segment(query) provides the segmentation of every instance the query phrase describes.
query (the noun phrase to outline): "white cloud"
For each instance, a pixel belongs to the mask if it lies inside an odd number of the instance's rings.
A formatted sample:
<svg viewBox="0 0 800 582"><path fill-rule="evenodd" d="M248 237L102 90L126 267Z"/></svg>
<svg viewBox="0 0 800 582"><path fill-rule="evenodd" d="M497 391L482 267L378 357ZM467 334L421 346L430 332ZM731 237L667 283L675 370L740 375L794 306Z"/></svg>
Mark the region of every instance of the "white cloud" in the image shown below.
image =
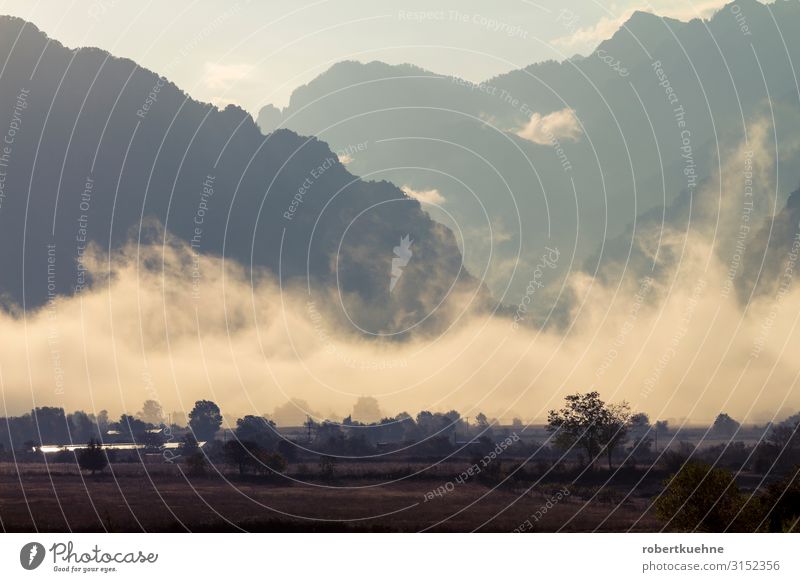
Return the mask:
<svg viewBox="0 0 800 582"><path fill-rule="evenodd" d="M470 311L471 296L455 297L451 313L461 318L440 335L410 337L407 342L367 340L338 317L339 288L315 289L311 303L305 282L297 286L259 271L252 273L229 259L196 254L185 242L147 246L133 242L111 256L92 246L85 261L98 282L77 296L59 297L54 306L14 315L0 308L0 350L5 362L24 362L3 368L5 414L19 414L37 405L62 406L69 410L136 412L145 398L158 399L166 410L186 411L201 397L217 401L228 418L267 412L295 398L306 400L299 412L335 410L348 415L358 394L374 394L385 412L458 409L464 415L487 409L501 417L521 416L541 420L568 392L595 385L607 401L627 400L653 418L689 418L696 422L711 422L722 409L745 423L770 420L776 411L797 405L795 347L800 339L794 315L800 311L800 288L796 285L779 293L777 278L772 293L754 296L744 309L735 293L721 294L729 278L734 239L741 222L741 202L732 199L718 211L716 192L741 189L742 155L753 151L755 199L767 202L775 187L769 126L761 122L697 199L711 201L717 213L699 213L710 218L704 227L692 221L692 229L640 229L634 244L650 258L654 249L679 260L663 262L664 272L643 295L641 281L625 266L619 279L610 271L608 283L580 271L570 273L565 284L575 301L568 334L555 327L513 329L511 317L493 316L481 309ZM516 268L533 274L535 254ZM518 310L525 298L508 296L506 303ZM755 365L743 365L757 345L760 352ZM715 226L721 213L724 234ZM59 394L59 376L68 388ZM537 293L535 301L550 301Z"/></svg>
<svg viewBox="0 0 800 582"><path fill-rule="evenodd" d="M215 90L227 89L233 84L247 78L251 74L254 69L253 65L243 63L237 64L223 64L208 62L204 64L203 82L209 88Z"/></svg>
<svg viewBox="0 0 800 582"><path fill-rule="evenodd" d="M353 158L350 154L346 153L338 153L337 156L339 160L340 163L344 165L350 164L353 160Z"/></svg>
<svg viewBox="0 0 800 582"><path fill-rule="evenodd" d="M624 10L617 15L603 16L595 23L589 26L577 28L565 36L557 38L553 41L554 45L571 51L588 52L594 50L599 43L612 37L630 18L637 11L649 12L663 17L686 21L696 18L709 18L722 7L727 4L727 0L708 0L704 2L677 2L673 0L669 2L657 2L637 3Z"/></svg>
<svg viewBox="0 0 800 582"><path fill-rule="evenodd" d="M437 189L419 190L413 190L409 185L405 185L400 189L408 196L415 199L424 204L442 205L446 201L444 196Z"/></svg>
<svg viewBox="0 0 800 582"><path fill-rule="evenodd" d="M583 133L574 110L566 108L543 116L539 113L533 113L528 122L522 127L515 130L516 135L522 138L538 144L550 144L555 139L577 141Z"/></svg>

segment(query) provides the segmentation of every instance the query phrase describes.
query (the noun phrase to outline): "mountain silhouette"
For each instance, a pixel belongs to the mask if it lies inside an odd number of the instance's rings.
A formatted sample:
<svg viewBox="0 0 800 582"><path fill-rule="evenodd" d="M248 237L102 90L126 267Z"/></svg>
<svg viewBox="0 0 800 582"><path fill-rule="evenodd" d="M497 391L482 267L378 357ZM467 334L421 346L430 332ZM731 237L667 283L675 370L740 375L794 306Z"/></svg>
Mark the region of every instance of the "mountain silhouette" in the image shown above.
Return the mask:
<svg viewBox="0 0 800 582"><path fill-rule="evenodd" d="M480 285L464 268L453 232L433 220L397 187L385 181L368 182L351 175L324 142L283 129L263 135L249 114L234 105L222 109L194 100L166 78L95 48L68 49L24 20L3 16L0 21L0 132L14 134L0 161L0 228L2 291L8 309L39 308L54 294L71 294L101 280L104 271L113 271L114 252L127 244L162 244L174 237L201 253L217 256L280 278L284 286L300 281L310 289L332 290L370 316L358 324L376 333L393 330L398 321L420 321L455 290L487 297ZM414 240L414 256L389 297L393 249L406 236ZM101 253L93 271L85 263L90 252Z"/></svg>
<svg viewBox="0 0 800 582"><path fill-rule="evenodd" d="M341 62L293 93L289 105L280 111L270 105L260 118L269 127L286 127L327 140L335 150L356 143L368 143L347 167L359 175L381 177L416 190L436 190L444 202L429 211L439 221L471 233L463 250L467 266L475 273L488 266L488 281L495 295L513 302L523 294L533 267L545 246L557 247L593 274L614 248L616 260L624 260L632 248L629 226L651 210L663 216L680 196L691 199L705 180L715 180L721 161L733 147L752 138L753 124L765 120L774 128L778 148L793 147L799 94L793 63L800 62L800 3L779 1L769 5L750 0L724 6L709 20L680 21L637 11L590 55L532 64L475 84L408 65ZM577 128L549 138L543 123L538 134L523 130L528 122L571 110ZM782 199L768 203L778 209L800 179L800 165L782 162L776 189ZM603 241L628 236L627 242L603 247ZM558 266L566 272L569 262Z"/></svg>

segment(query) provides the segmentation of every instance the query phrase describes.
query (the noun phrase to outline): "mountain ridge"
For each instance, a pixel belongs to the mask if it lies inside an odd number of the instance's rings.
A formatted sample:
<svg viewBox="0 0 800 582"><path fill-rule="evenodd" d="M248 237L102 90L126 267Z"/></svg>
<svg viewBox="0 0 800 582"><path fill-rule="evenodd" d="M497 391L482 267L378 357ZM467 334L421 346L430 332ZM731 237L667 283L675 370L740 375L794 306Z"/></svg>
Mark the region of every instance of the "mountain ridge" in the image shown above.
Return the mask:
<svg viewBox="0 0 800 582"><path fill-rule="evenodd" d="M475 288L480 286L463 268L453 234L430 219L417 202L389 183L365 182L348 172L328 145L313 136L305 138L287 128L264 136L249 113L236 106L222 108L195 100L171 81L133 62L98 49L68 49L23 19L0 17L0 56L5 62L0 93L0 128L11 126L20 87L29 92L10 156L0 217L0 244L11 251L0 257L5 298L30 310L45 305L49 293L74 294L84 245L95 244L111 264L118 248L141 236L144 218L158 220L169 233L188 243L198 236L197 252L227 257L249 268L266 270L290 280L310 278L309 284L323 294L336 283L366 319L360 326L381 331L391 330L400 312L419 320L446 295L450 286ZM406 234L417 240L414 259L390 298L388 289L393 246ZM57 249L50 288L48 270L38 268L50 243Z"/></svg>

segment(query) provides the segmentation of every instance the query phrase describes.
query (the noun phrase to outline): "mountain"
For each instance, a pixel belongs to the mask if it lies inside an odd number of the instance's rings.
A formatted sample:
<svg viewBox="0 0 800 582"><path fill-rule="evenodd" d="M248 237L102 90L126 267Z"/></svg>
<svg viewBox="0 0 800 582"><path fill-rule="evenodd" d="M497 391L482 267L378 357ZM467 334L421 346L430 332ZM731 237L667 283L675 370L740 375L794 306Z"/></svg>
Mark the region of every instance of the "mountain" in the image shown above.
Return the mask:
<svg viewBox="0 0 800 582"><path fill-rule="evenodd" d="M740 291L743 296L756 295L767 295L773 297L776 303L780 302L793 284L795 267L800 251L800 188L791 194L782 208L774 216L767 220L757 229L743 258L743 273Z"/></svg>
<svg viewBox="0 0 800 582"><path fill-rule="evenodd" d="M0 160L0 273L0 286L8 309L35 309L57 294L70 294L112 272L115 252L127 244L163 243L176 238L194 250L280 278L283 286L302 285L340 299L339 315L374 333L392 332L422 320L455 290L487 297L480 285L464 268L453 232L431 219L414 200L386 181L369 182L351 175L325 143L283 128L264 136L248 113L233 105L221 110L193 99L164 77L95 48L68 49L24 20L4 16L0 20L0 131L6 139ZM390 295L394 250L404 237L412 241L412 255ZM91 251L93 271L87 263Z"/></svg>
<svg viewBox="0 0 800 582"><path fill-rule="evenodd" d="M777 199L759 201L764 217L779 208L800 179L800 166L785 158L796 149L799 92L793 64L800 61L800 2L780 1L767 5L750 0L724 6L711 19L683 22L638 11L590 56L538 63L474 84L407 65L342 62L294 92L288 106L280 111L270 105L259 118L266 128L287 127L325 139L338 151L362 144L347 167L361 176L384 178L427 194L431 216L466 234L462 248L466 265L475 273L487 272L487 281L495 295L513 303L521 296L545 247L559 247L562 256L575 258L559 265L562 275L579 264L592 274L606 261L604 241L627 237L627 244L615 245L624 254L631 248L631 224L650 211L662 217L677 199L693 200L702 184L730 201L737 194L725 191L720 166L731 150L751 140L759 125L769 125L767 140L781 171L775 172Z"/></svg>

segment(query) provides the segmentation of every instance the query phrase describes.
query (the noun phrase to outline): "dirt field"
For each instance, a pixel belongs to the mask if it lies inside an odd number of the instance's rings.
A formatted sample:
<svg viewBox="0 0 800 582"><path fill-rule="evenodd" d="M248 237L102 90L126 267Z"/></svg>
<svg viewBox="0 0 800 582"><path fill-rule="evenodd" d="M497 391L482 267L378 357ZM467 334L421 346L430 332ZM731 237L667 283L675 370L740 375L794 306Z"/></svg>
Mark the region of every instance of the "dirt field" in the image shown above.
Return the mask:
<svg viewBox="0 0 800 582"><path fill-rule="evenodd" d="M619 492L606 489L591 503L586 502L597 488L555 483L542 484L525 493L530 484L497 487L468 481L426 501L426 494L448 482L437 476L409 478L388 483L370 476L374 470L356 478L344 476L326 484L312 485L287 481L273 482L230 475L189 478L170 465L118 465L95 478L79 474L74 467L36 464L15 466L8 464L0 467L0 518L4 531L424 531L512 531L529 520L531 531L626 531L658 531L659 523L647 512L648 496L634 496L620 504L628 488L620 488ZM566 486L570 494L552 502Z"/></svg>

